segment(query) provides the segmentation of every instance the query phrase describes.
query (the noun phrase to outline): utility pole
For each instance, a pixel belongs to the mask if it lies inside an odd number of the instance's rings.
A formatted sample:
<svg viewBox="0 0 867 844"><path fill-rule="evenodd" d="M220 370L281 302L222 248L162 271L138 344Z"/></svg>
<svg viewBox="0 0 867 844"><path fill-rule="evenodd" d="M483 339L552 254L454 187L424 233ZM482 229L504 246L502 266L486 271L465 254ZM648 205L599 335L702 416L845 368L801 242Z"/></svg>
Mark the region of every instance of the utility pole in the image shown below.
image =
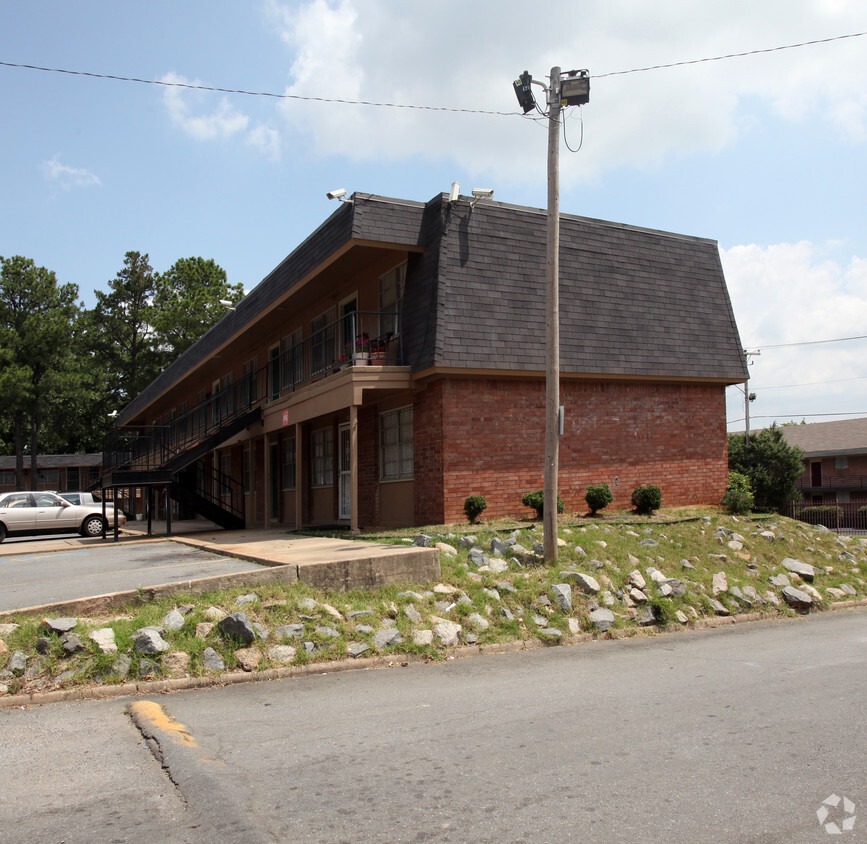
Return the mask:
<svg viewBox="0 0 867 844"><path fill-rule="evenodd" d="M546 562L556 561L558 554L558 510L557 506L559 453L560 377L559 346L559 243L560 239L559 202L559 137L561 106L560 85L560 67L554 66L550 72L548 128L547 220L546 303L546 388L545 441L543 535L544 557Z"/></svg>
<svg viewBox="0 0 867 844"><path fill-rule="evenodd" d="M559 65L551 68L550 85L546 88L548 111L548 186L546 292L546 379L544 485L543 496L544 558L547 563L556 561L558 554L558 486L559 440L563 423L563 410L560 405L559 280L559 244L560 236L559 203L559 134L561 122L561 109L568 105L582 105L589 102L590 77L586 70L571 70L562 75ZM518 101L525 114L538 108L530 85L546 86L533 80L526 70L513 84Z"/></svg>

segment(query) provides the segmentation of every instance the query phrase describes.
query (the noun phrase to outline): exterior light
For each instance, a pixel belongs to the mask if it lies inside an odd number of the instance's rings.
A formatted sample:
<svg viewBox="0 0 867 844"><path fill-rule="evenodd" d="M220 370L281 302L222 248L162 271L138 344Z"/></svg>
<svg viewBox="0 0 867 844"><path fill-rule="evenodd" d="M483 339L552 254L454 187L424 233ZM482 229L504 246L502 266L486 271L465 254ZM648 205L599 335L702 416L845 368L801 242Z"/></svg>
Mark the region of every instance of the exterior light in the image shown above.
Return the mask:
<svg viewBox="0 0 867 844"><path fill-rule="evenodd" d="M587 70L574 70L564 74L561 78L561 106L580 106L588 103L590 99L590 76Z"/></svg>

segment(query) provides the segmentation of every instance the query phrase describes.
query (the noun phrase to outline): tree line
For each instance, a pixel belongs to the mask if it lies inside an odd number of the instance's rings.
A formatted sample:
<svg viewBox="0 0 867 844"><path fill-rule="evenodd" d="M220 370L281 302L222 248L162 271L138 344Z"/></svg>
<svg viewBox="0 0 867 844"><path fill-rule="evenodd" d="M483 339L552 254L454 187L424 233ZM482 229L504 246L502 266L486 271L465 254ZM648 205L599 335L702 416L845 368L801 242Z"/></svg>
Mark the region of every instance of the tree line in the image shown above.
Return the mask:
<svg viewBox="0 0 867 844"><path fill-rule="evenodd" d="M29 459L32 479L36 479L37 455L99 452L113 419L157 374L198 339L227 312L220 299L236 304L243 296L242 284L229 285L225 271L211 259L196 257L177 260L165 273L154 272L147 253L126 252L122 268L104 291L95 291L96 305L88 310L78 299L78 285L59 283L54 272L21 255L0 260L0 454L16 455L16 488L24 488L24 462Z"/></svg>

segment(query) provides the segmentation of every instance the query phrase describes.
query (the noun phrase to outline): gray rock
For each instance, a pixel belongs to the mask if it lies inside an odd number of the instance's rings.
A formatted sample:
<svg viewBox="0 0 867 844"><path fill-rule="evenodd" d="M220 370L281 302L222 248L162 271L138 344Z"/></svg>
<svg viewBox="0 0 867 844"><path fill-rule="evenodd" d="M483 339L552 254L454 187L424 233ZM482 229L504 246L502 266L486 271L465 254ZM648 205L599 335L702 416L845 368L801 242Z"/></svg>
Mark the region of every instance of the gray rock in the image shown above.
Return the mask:
<svg viewBox="0 0 867 844"><path fill-rule="evenodd" d="M434 634L432 630L425 629L423 630L414 630L412 635L414 644L423 647L432 645Z"/></svg>
<svg viewBox="0 0 867 844"><path fill-rule="evenodd" d="M276 662L287 663L294 661L296 654L296 650L294 647L287 645L274 645L269 648L268 654L270 659Z"/></svg>
<svg viewBox="0 0 867 844"><path fill-rule="evenodd" d="M170 610L162 620L162 626L169 630L177 631L181 629L185 620L183 615L176 609Z"/></svg>
<svg viewBox="0 0 867 844"><path fill-rule="evenodd" d="M817 572L813 566L792 558L787 558L783 559L782 564L788 571L796 573L805 580L812 583Z"/></svg>
<svg viewBox="0 0 867 844"><path fill-rule="evenodd" d="M810 595L803 591L791 586L786 586L781 590L781 594L787 605L799 611L809 611L813 604L813 600Z"/></svg>
<svg viewBox="0 0 867 844"><path fill-rule="evenodd" d="M249 644L255 641L256 637L256 633L244 612L237 612L229 615L218 622L218 627L222 635L243 644Z"/></svg>
<svg viewBox="0 0 867 844"><path fill-rule="evenodd" d="M689 570L695 570L695 566L687 559L682 559L680 562L682 569Z"/></svg>
<svg viewBox="0 0 867 844"><path fill-rule="evenodd" d="M500 601L500 596L499 592L495 589L487 588L483 588L483 593L491 599L496 601Z"/></svg>
<svg viewBox="0 0 867 844"><path fill-rule="evenodd" d="M551 586L551 591L554 597L556 604L565 612L571 612L573 607L572 598L572 591L571 586L567 583L560 583Z"/></svg>
<svg viewBox="0 0 867 844"><path fill-rule="evenodd" d="M769 583L776 587L783 587L791 585L789 578L784 574L780 574L769 577Z"/></svg>
<svg viewBox="0 0 867 844"><path fill-rule="evenodd" d="M427 548L431 547L432 543L432 537L422 534L418 534L415 538L412 544L417 547L422 547Z"/></svg>
<svg viewBox="0 0 867 844"><path fill-rule="evenodd" d="M671 591L668 597L681 597L687 594L687 584L680 580L675 578L667 578L659 583L660 588L664 585L670 588Z"/></svg>
<svg viewBox="0 0 867 844"><path fill-rule="evenodd" d="M723 616L727 616L731 615L731 611L717 599L711 598L709 601L714 612L718 615Z"/></svg>
<svg viewBox="0 0 867 844"><path fill-rule="evenodd" d="M728 593L742 606L747 608L751 608L753 604L746 596L738 586L731 586Z"/></svg>
<svg viewBox="0 0 867 844"><path fill-rule="evenodd" d="M560 572L561 577L574 581L579 589L586 594L597 594L601 588L599 582L591 576L580 572Z"/></svg>
<svg viewBox="0 0 867 844"><path fill-rule="evenodd" d="M423 601L425 600L424 596L415 591L407 590L409 591L404 591L397 594L397 598L409 598L414 601Z"/></svg>
<svg viewBox="0 0 867 844"><path fill-rule="evenodd" d="M657 617L655 608L651 605L648 605L641 610L637 619L637 623L642 627L651 626L657 623Z"/></svg>
<svg viewBox="0 0 867 844"><path fill-rule="evenodd" d="M323 625L319 625L315 627L314 632L319 635L328 638L338 638L341 633L332 627Z"/></svg>
<svg viewBox="0 0 867 844"><path fill-rule="evenodd" d="M310 598L303 598L298 603L299 608L308 612L312 612L317 608L318 604L314 599Z"/></svg>
<svg viewBox="0 0 867 844"><path fill-rule="evenodd" d="M354 658L357 658L367 651L371 650L370 645L363 643L350 643L347 647L348 655Z"/></svg>
<svg viewBox="0 0 867 844"><path fill-rule="evenodd" d="M563 636L563 632L556 628L548 627L543 628L539 628L538 634L546 638L560 640Z"/></svg>
<svg viewBox="0 0 867 844"><path fill-rule="evenodd" d="M146 628L136 632L133 637L135 652L139 654L146 654L150 655L164 652L168 650L170 646L162 637L158 631L152 628Z"/></svg>
<svg viewBox="0 0 867 844"><path fill-rule="evenodd" d="M25 653L19 650L17 650L12 653L8 663L8 670L12 672L15 675L21 675L26 670L27 664L27 657Z"/></svg>
<svg viewBox="0 0 867 844"><path fill-rule="evenodd" d="M506 555L510 551L510 546L505 542L496 537L491 540L491 553L496 556L501 557Z"/></svg>
<svg viewBox="0 0 867 844"><path fill-rule="evenodd" d="M211 619L216 622L227 616L226 612L218 607L213 606L209 606L203 613L207 617Z"/></svg>
<svg viewBox="0 0 867 844"><path fill-rule="evenodd" d="M394 628L388 628L377 630L373 637L373 644L379 650L398 644L402 643L403 639L398 629Z"/></svg>
<svg viewBox="0 0 867 844"><path fill-rule="evenodd" d="M166 675L177 677L188 674L191 658L188 653L181 651L176 651L165 654L161 660L161 668Z"/></svg>
<svg viewBox="0 0 867 844"><path fill-rule="evenodd" d="M646 581L642 573L635 568L628 576L628 580L631 585L640 590L643 590L646 586Z"/></svg>
<svg viewBox="0 0 867 844"><path fill-rule="evenodd" d="M849 584L840 584L840 589L850 596L856 596L857 592L854 587Z"/></svg>
<svg viewBox="0 0 867 844"><path fill-rule="evenodd" d="M660 544L658 542L650 538L646 538L641 540L639 544L646 547L656 547Z"/></svg>
<svg viewBox="0 0 867 844"><path fill-rule="evenodd" d="M64 651L69 654L81 653L85 650L85 646L79 634L72 632L68 632L61 637L61 643Z"/></svg>
<svg viewBox="0 0 867 844"><path fill-rule="evenodd" d="M128 675L131 665L131 659L130 655L121 652L115 659L112 665L111 670L112 675L119 679L125 679Z"/></svg>
<svg viewBox="0 0 867 844"><path fill-rule="evenodd" d="M462 630L462 625L448 621L441 621L434 626L433 631L435 635L445 646L450 647L457 645L459 641Z"/></svg>
<svg viewBox="0 0 867 844"><path fill-rule="evenodd" d="M490 626L488 621L478 613L471 613L467 619L468 623L473 626L476 630L483 631L487 630Z"/></svg>
<svg viewBox="0 0 867 844"><path fill-rule="evenodd" d="M223 671L225 668L225 663L221 656L211 647L206 647L202 653L201 657L204 668L209 671L214 672Z"/></svg>
<svg viewBox="0 0 867 844"><path fill-rule="evenodd" d="M488 566L489 570L493 573L501 573L508 570L509 566L505 560L499 559L489 560Z"/></svg>
<svg viewBox="0 0 867 844"><path fill-rule="evenodd" d="M467 548L471 548L475 545L476 537L468 535L460 539L458 544L462 547Z"/></svg>
<svg viewBox="0 0 867 844"><path fill-rule="evenodd" d="M470 551L468 556L469 562L478 567L486 566L490 563L490 559L481 548L473 547Z"/></svg>
<svg viewBox="0 0 867 844"><path fill-rule="evenodd" d="M54 639L50 637L39 637L37 640L35 645L37 653L44 655L48 654L50 652Z"/></svg>
<svg viewBox="0 0 867 844"><path fill-rule="evenodd" d="M300 639L303 636L305 628L303 624L295 623L278 626L274 631L275 636L278 640L294 638Z"/></svg>
<svg viewBox="0 0 867 844"><path fill-rule="evenodd" d="M534 612L531 616L533 623L540 627L547 627L549 622L548 617Z"/></svg>
<svg viewBox="0 0 867 844"><path fill-rule="evenodd" d="M585 549L581 546L576 544L575 549L576 554L581 557L586 557L587 553Z"/></svg>
<svg viewBox="0 0 867 844"><path fill-rule="evenodd" d="M102 628L91 631L89 635L90 639L95 642L100 651L104 653L116 652L118 650L115 641L115 636L113 628Z"/></svg>
<svg viewBox="0 0 867 844"><path fill-rule="evenodd" d="M51 631L62 634L70 631L76 627L78 622L77 618L59 618L55 619L51 618L45 618L42 623Z"/></svg>
<svg viewBox="0 0 867 844"><path fill-rule="evenodd" d="M728 591L728 584L725 572L716 572L712 578L712 591L715 596Z"/></svg>
<svg viewBox="0 0 867 844"><path fill-rule="evenodd" d="M255 593L249 593L238 597L235 601L235 605L242 606L251 604L259 601L260 599L259 595Z"/></svg>
<svg viewBox="0 0 867 844"><path fill-rule="evenodd" d="M263 641L268 639L270 632L268 628L261 624L257 622L252 622L251 624L257 636Z"/></svg>
<svg viewBox="0 0 867 844"><path fill-rule="evenodd" d="M628 595L631 600L636 603L645 603L648 599L647 595L641 590L634 587L628 591Z"/></svg>
<svg viewBox="0 0 867 844"><path fill-rule="evenodd" d="M414 623L418 624L422 622L422 617L421 613L417 610L413 604L408 604L404 609L404 613L408 619Z"/></svg>
<svg viewBox="0 0 867 844"><path fill-rule="evenodd" d="M516 589L513 584L507 581L498 581L495 585L500 592L516 593Z"/></svg>
<svg viewBox="0 0 867 844"><path fill-rule="evenodd" d="M139 659L138 673L141 678L156 676L161 673L159 665L153 660L146 658Z"/></svg>
<svg viewBox="0 0 867 844"><path fill-rule="evenodd" d="M597 629L604 630L609 630L615 621L615 615L611 610L604 608L600 608L590 612L589 616L590 620Z"/></svg>
<svg viewBox="0 0 867 844"><path fill-rule="evenodd" d="M364 624L359 624L356 628L356 632L361 635L368 635L374 632L374 628L372 626Z"/></svg>
<svg viewBox="0 0 867 844"><path fill-rule="evenodd" d="M501 612L504 618L510 621L514 620L515 616L509 609L505 607L501 607Z"/></svg>
<svg viewBox="0 0 867 844"><path fill-rule="evenodd" d="M20 625L16 623L2 623L0 626L0 636L4 636L8 635L12 633L19 628Z"/></svg>

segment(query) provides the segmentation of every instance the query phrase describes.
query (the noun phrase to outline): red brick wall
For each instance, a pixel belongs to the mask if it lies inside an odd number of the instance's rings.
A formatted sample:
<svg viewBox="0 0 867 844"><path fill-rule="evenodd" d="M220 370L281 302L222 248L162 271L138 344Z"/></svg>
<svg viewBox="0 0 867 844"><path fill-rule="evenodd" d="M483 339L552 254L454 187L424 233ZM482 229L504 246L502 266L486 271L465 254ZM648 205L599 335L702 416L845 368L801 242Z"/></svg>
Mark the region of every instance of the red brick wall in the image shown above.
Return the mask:
<svg viewBox="0 0 867 844"><path fill-rule="evenodd" d="M629 507L632 489L641 483L651 483L661 487L664 506L718 503L727 483L727 454L724 386L628 382L571 382L561 385L561 403L565 405L565 431L560 441L559 488L568 512L585 512L584 494L588 484L608 482L614 496L612 507ZM543 487L544 407L544 381L451 379L435 382L419 393L414 406L416 516L421 524L464 520L463 501L470 494L483 494L488 502L487 517L530 514L520 503L521 493Z"/></svg>

